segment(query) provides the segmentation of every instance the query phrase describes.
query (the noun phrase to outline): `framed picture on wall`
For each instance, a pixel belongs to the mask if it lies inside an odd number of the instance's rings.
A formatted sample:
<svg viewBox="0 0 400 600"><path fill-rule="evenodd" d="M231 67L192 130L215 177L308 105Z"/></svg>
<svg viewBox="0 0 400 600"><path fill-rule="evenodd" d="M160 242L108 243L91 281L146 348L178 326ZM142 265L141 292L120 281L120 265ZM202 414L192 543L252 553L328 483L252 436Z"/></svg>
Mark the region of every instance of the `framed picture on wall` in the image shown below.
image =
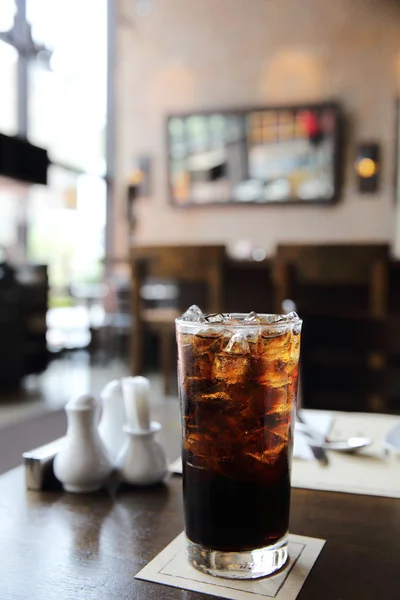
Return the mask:
<svg viewBox="0 0 400 600"><path fill-rule="evenodd" d="M244 110L171 115L167 119L168 171L170 198L173 204L179 206L250 204L278 204L333 203L339 199L339 162L341 131L341 113L338 103L325 103L316 105L289 107L273 107Z"/></svg>

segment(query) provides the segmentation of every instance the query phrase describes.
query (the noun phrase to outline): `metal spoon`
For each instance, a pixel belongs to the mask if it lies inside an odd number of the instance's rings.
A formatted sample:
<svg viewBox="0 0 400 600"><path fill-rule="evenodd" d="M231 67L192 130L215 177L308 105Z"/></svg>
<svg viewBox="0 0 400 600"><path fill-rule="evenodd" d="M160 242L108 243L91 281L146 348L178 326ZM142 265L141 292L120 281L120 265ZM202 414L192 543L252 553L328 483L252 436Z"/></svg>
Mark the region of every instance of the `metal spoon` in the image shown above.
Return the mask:
<svg viewBox="0 0 400 600"><path fill-rule="evenodd" d="M327 441L322 434L318 433L314 430L311 431L307 424L296 422L295 429L302 432L310 438L314 446L319 446L326 450L331 450L350 453L355 452L372 444L372 440L370 438L362 437L351 437L346 440L334 441Z"/></svg>
<svg viewBox="0 0 400 600"><path fill-rule="evenodd" d="M322 446L324 449L350 453L356 452L362 449L371 445L373 441L369 438L363 437L351 437L346 440L342 441L334 441L324 442Z"/></svg>

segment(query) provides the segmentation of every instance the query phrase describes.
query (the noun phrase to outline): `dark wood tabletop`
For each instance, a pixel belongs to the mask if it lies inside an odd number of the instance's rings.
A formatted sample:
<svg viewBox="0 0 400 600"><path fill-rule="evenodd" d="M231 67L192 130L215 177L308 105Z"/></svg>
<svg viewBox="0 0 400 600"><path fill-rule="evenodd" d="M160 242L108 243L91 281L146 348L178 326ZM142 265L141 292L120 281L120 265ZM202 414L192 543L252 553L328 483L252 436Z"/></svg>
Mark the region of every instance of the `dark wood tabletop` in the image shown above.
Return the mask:
<svg viewBox="0 0 400 600"><path fill-rule="evenodd" d="M208 598L201 594L135 580L134 575L151 560L183 529L181 479L173 475L165 484L149 489L123 490L86 495L74 495L57 491L25 492L23 468L19 467L0 476L0 600L75 600L79 598L98 600L165 600L169 599L198 600ZM327 539L327 543L298 596L299 600L397 600L400 596L400 500L356 495L294 489L292 494L291 533ZM164 424L161 440L165 445L170 459L175 458L179 450L179 428L177 402L172 400L155 408L154 416Z"/></svg>

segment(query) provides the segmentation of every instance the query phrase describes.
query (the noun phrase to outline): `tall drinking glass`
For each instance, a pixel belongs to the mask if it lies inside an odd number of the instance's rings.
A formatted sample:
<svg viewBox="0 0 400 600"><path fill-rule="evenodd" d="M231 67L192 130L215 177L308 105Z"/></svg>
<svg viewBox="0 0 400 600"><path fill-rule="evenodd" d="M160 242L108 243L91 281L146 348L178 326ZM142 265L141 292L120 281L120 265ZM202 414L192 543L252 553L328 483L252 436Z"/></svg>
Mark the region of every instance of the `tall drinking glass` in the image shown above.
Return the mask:
<svg viewBox="0 0 400 600"><path fill-rule="evenodd" d="M290 479L294 418L297 389L300 337L302 322L294 312L288 315L271 315L241 314L204 316L197 307L191 307L176 323L178 350L178 375L181 410L184 509L188 559L194 567L211 574L228 578L249 579L269 575L282 567L288 559L288 531L290 500Z"/></svg>

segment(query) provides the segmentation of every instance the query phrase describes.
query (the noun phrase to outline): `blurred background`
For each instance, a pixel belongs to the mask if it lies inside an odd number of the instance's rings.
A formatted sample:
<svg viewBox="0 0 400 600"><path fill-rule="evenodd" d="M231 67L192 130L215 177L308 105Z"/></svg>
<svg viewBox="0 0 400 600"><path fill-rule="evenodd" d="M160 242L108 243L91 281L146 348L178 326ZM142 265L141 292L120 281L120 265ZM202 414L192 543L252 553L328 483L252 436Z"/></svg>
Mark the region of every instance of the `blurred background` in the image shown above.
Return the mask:
<svg viewBox="0 0 400 600"><path fill-rule="evenodd" d="M173 318L193 302L212 312L237 311L282 312L295 306L305 319L303 350L302 403L313 408L400 412L400 344L396 333L400 296L399 97L400 83L400 1L394 0L96 0L0 0L0 429L59 407L74 393L98 392L109 379L129 373L150 373L159 394L176 395Z"/></svg>

